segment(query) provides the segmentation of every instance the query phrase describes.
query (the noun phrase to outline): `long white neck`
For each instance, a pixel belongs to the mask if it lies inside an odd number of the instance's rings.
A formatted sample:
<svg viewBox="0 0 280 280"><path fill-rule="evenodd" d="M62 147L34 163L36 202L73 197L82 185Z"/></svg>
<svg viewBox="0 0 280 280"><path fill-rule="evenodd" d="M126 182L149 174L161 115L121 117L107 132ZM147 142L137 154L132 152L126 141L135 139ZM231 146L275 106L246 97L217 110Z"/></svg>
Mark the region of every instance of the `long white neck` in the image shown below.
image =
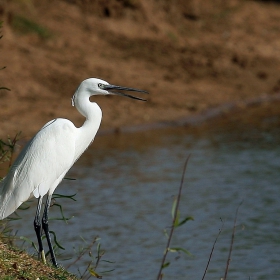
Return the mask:
<svg viewBox="0 0 280 280"><path fill-rule="evenodd" d="M102 116L102 112L99 106L95 103L89 101L89 95L85 94L75 94L74 104L77 109L86 119L83 125L79 128L77 128L76 149L75 156L76 154L76 159L84 152L93 140L99 128L101 122Z"/></svg>

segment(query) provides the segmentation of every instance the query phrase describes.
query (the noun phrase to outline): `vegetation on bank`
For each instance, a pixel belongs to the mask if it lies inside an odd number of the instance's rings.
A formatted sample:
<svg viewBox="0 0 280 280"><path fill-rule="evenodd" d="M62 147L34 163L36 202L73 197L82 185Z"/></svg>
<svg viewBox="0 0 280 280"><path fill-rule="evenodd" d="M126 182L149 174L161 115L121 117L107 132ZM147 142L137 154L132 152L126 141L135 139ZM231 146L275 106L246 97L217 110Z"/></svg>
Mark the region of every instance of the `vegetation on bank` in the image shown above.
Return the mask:
<svg viewBox="0 0 280 280"><path fill-rule="evenodd" d="M62 268L55 268L51 266L44 264L30 256L24 251L19 249L0 242L0 271L1 279L6 280L21 279L32 280L30 279L45 280L55 279L60 280L76 280L78 279L75 275L71 274Z"/></svg>

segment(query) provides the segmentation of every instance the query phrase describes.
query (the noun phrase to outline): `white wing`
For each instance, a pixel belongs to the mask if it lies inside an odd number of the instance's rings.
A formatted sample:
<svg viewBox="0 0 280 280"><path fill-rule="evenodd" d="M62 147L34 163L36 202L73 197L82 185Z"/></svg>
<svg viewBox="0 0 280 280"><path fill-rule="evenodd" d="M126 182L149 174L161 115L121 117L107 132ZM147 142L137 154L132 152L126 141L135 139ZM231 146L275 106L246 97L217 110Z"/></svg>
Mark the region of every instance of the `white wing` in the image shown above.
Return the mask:
<svg viewBox="0 0 280 280"><path fill-rule="evenodd" d="M69 121L65 119L56 119L46 124L29 142L22 151L14 163L6 177L0 182L0 219L3 219L12 213L26 200L33 195L37 197L45 195L49 191L51 194L63 178L66 173L71 167L75 160L75 147L77 128Z"/></svg>

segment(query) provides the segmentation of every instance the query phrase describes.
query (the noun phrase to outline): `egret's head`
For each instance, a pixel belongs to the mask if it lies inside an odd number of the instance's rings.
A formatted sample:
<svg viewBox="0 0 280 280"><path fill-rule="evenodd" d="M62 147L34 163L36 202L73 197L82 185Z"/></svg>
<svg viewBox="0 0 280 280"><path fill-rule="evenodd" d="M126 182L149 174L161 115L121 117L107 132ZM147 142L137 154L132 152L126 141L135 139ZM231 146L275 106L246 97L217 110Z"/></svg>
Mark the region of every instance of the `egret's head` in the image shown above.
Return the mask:
<svg viewBox="0 0 280 280"><path fill-rule="evenodd" d="M147 101L146 100L141 98L130 95L122 92L118 92L119 90L126 91L132 91L137 92L148 93L147 91L131 88L113 85L112 85L105 81L100 79L94 78L90 78L83 81L78 88L72 99L72 103L73 107L75 104L75 100L78 96L79 95L83 95L89 97L93 95L118 95L127 97L143 101Z"/></svg>

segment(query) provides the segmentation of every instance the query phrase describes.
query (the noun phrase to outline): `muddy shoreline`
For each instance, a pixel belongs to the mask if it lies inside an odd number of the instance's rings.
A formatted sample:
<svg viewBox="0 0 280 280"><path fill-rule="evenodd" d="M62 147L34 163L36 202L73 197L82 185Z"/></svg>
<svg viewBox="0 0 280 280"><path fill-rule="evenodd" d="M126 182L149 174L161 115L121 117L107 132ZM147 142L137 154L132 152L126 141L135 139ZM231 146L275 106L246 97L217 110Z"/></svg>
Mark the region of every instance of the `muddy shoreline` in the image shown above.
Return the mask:
<svg viewBox="0 0 280 280"><path fill-rule="evenodd" d="M280 93L272 96L270 95L265 95L238 102L231 102L223 104L215 108L209 108L200 113L191 115L175 120L155 122L153 123L147 123L138 125L126 126L115 128L99 129L98 136L123 133L132 133L145 131L166 129L170 128L183 127L187 128L200 127L206 128L205 127L211 120L211 126L215 126L215 122L218 125L221 121L226 122L232 121L244 123L252 123L252 121L260 122L263 115L268 118L270 114L279 114L280 118ZM251 111L253 107L254 111L252 115Z"/></svg>
<svg viewBox="0 0 280 280"><path fill-rule="evenodd" d="M0 67L7 66L0 73L0 86L7 87L12 91L0 90L1 118L0 135L3 139L22 130L22 138L29 139L47 122L58 117L70 119L78 128L85 120L71 105L71 98L81 81L90 77L97 77L116 85L139 88L150 92L147 102L130 101L125 98L96 96L91 99L99 104L103 112L100 134L116 132L128 132L157 129L175 126L189 126L202 125L231 112L233 119L239 109L252 107L261 102L276 102L280 91L280 39L279 35L280 5L274 2L233 0L226 1L214 0L202 4L200 0L183 1L162 1L134 0L132 6L127 6L127 1L77 1L59 0L55 2L45 0L39 1L12 1L0 1L0 18L3 22L0 44ZM246 119L251 117L245 112L239 111ZM264 107L268 115L272 112Z"/></svg>

